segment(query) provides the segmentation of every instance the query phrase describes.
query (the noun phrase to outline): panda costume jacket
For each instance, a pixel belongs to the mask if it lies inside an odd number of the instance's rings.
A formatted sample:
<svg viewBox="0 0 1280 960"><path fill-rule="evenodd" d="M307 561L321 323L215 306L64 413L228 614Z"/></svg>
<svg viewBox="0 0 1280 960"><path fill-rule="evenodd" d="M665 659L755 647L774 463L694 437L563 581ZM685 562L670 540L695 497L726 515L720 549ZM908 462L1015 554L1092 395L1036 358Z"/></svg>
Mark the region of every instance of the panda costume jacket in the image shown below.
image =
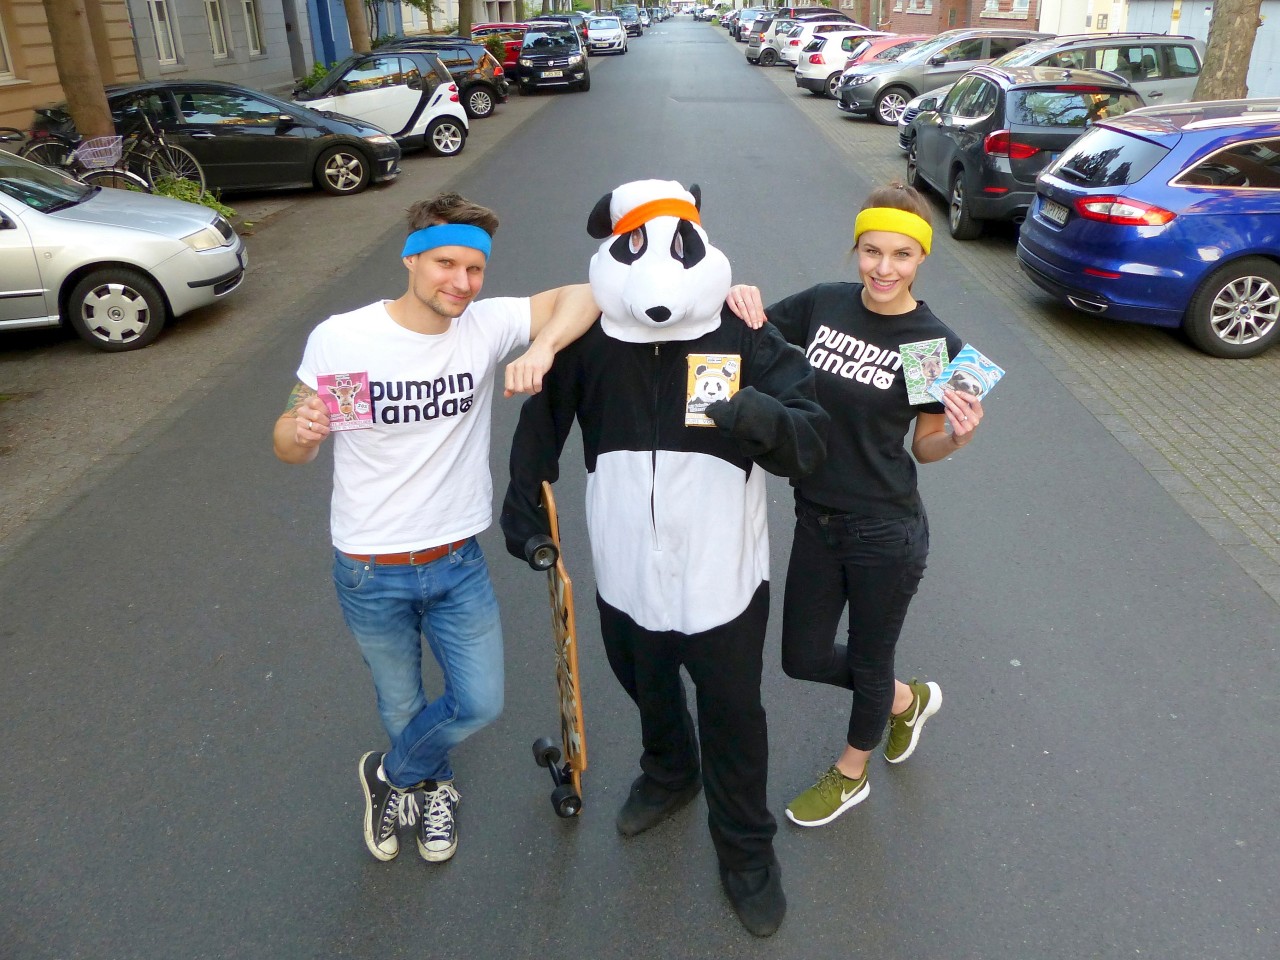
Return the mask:
<svg viewBox="0 0 1280 960"><path fill-rule="evenodd" d="M510 553L524 560L527 541L550 531L539 501L541 481L556 481L560 454L576 417L581 429L588 477L586 511L605 646L616 675L640 708L645 751L640 765L645 774L673 790L699 774L699 755L678 674L683 664L698 687L702 763L714 840L723 865L735 870L769 861L775 824L763 801L768 739L758 690L768 605L768 544L764 471L795 478L813 471L824 459L827 416L816 401L813 372L805 357L769 326L753 331L723 306L730 286L730 265L699 224L699 188L652 180L625 184L600 200L588 219L588 231L602 243L590 263L590 282L603 316L583 337L560 352L539 393L525 402L511 450L511 478L500 521ZM703 355L725 358L737 369L739 387L730 400L717 399L728 391L698 364ZM686 426L686 416L704 411L715 426ZM717 638L715 643L673 644L680 636ZM716 662L695 663L712 650ZM662 663L646 663L661 648ZM699 384L690 396L691 371Z"/></svg>

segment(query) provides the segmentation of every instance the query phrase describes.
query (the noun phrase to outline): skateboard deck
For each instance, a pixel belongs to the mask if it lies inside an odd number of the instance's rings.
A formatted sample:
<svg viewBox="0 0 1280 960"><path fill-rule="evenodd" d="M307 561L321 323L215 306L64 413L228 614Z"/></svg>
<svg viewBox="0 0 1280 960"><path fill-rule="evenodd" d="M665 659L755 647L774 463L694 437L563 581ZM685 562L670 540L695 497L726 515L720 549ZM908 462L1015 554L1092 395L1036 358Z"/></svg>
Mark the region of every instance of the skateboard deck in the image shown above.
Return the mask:
<svg viewBox="0 0 1280 960"><path fill-rule="evenodd" d="M554 566L548 569L548 582L552 619L552 632L556 661L556 671L562 744L565 758L563 772L580 800L582 793L582 775L587 768L587 751L584 726L572 581L565 566L561 546L557 509L551 485L544 481L542 485L542 502L548 516L552 540L557 550L557 558Z"/></svg>

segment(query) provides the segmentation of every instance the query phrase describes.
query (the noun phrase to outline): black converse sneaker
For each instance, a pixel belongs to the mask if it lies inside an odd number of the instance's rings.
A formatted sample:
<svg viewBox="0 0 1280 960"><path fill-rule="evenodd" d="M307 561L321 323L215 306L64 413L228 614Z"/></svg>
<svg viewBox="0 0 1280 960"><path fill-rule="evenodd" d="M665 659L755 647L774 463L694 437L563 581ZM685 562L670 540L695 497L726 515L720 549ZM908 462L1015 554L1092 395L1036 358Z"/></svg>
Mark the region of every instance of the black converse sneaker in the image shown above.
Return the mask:
<svg viewBox="0 0 1280 960"><path fill-rule="evenodd" d="M361 758L358 773L365 802L363 829L366 846L374 857L382 861L393 860L399 853L399 844L396 831L403 793L387 782L382 766L383 754L371 750Z"/></svg>
<svg viewBox="0 0 1280 960"><path fill-rule="evenodd" d="M438 781L432 790L430 784L422 793L422 812L417 835L418 850L422 858L429 862L443 862L451 858L456 851L458 841L455 812L461 796L450 781Z"/></svg>

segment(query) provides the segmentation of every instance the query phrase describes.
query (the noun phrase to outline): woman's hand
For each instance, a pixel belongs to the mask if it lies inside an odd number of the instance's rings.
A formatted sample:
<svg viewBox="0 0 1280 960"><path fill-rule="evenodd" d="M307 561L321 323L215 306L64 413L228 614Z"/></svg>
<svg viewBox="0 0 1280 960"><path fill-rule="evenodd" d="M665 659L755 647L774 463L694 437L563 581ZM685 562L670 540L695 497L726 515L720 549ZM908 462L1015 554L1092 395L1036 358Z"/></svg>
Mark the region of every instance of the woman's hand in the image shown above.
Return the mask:
<svg viewBox="0 0 1280 960"><path fill-rule="evenodd" d="M982 418L983 412L980 400L972 395L946 387L943 392L943 399L947 420L951 427L952 442L958 447L963 446L969 442Z"/></svg>
<svg viewBox="0 0 1280 960"><path fill-rule="evenodd" d="M767 318L764 310L759 288L751 285L738 284L731 287L726 300L726 306L751 329L758 329L762 327Z"/></svg>

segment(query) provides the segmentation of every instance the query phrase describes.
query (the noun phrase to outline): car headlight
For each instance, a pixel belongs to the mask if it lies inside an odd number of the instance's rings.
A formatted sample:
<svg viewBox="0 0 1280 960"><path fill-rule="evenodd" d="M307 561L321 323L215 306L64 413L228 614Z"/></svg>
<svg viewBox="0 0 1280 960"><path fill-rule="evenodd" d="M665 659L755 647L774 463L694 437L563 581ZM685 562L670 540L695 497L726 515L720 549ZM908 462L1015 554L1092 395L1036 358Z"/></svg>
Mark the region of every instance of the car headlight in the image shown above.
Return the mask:
<svg viewBox="0 0 1280 960"><path fill-rule="evenodd" d="M220 232L213 226L209 225L190 235L183 237L183 242L189 246L193 251L200 252L217 248L226 244L226 240Z"/></svg>
<svg viewBox="0 0 1280 960"><path fill-rule="evenodd" d="M394 138L387 134L383 133L366 135L363 139L367 142L375 144L395 144Z"/></svg>
<svg viewBox="0 0 1280 960"><path fill-rule="evenodd" d="M527 68L532 67L533 64L531 59L525 58L519 58L518 61L519 66Z"/></svg>
<svg viewBox="0 0 1280 960"><path fill-rule="evenodd" d="M578 53L572 54L569 58L569 65L577 65L583 61L583 54Z"/></svg>
<svg viewBox="0 0 1280 960"><path fill-rule="evenodd" d="M865 84L872 80L872 76L868 75L853 75L851 76L846 76L843 81L845 86L857 86Z"/></svg>

